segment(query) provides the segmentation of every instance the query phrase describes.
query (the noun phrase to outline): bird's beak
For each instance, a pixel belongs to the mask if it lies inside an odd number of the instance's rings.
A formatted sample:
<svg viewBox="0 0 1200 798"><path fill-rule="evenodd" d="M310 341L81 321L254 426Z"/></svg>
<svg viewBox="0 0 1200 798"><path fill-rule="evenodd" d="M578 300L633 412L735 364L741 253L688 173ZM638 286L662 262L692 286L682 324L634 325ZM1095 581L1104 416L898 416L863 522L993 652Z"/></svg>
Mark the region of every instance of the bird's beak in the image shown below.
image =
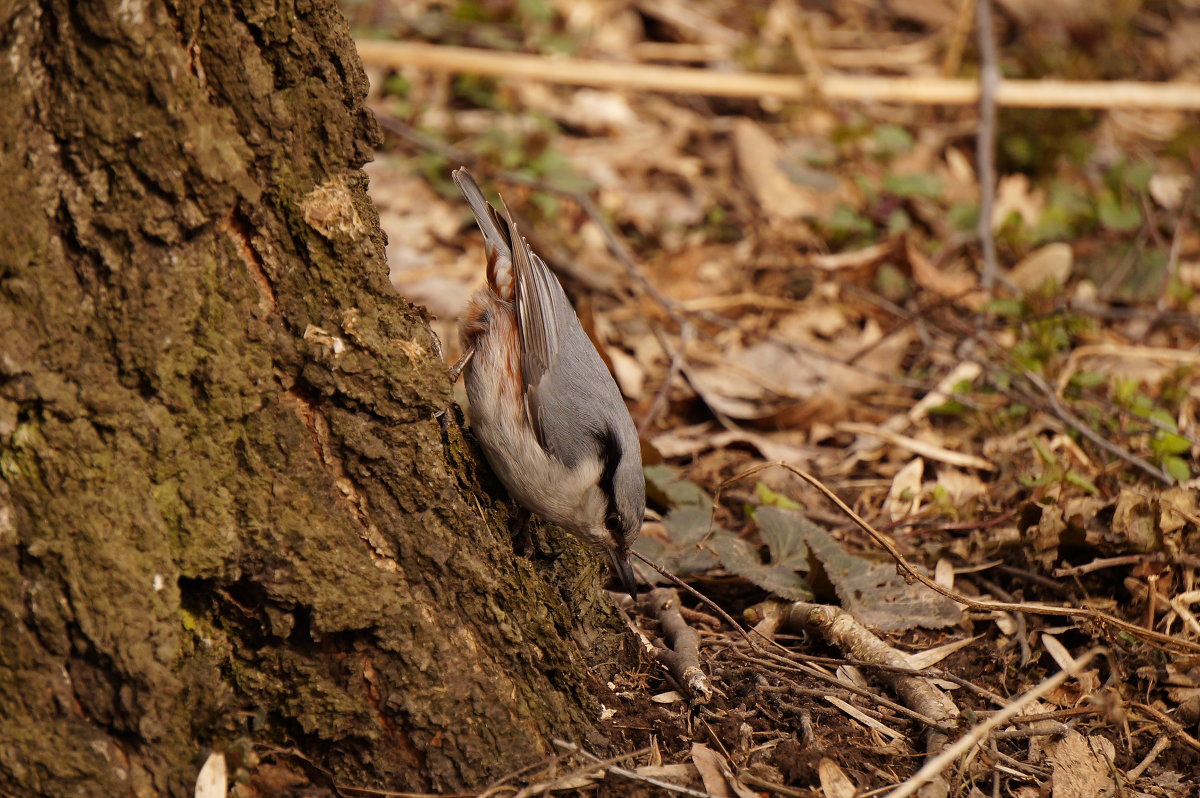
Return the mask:
<svg viewBox="0 0 1200 798"><path fill-rule="evenodd" d="M638 595L638 588L635 574L630 563L628 550L619 551L615 550L609 550L610 565L624 588L636 602Z"/></svg>

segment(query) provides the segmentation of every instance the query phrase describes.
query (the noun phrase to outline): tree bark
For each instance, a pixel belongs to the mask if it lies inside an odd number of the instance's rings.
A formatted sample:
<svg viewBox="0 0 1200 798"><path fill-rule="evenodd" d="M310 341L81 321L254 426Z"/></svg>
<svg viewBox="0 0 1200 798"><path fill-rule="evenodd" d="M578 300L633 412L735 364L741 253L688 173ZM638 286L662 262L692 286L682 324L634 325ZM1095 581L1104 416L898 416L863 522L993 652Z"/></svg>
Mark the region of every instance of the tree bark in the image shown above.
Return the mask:
<svg viewBox="0 0 1200 798"><path fill-rule="evenodd" d="M344 23L332 1L18 0L1 4L0 225L0 793L18 795L188 795L207 752L249 742L293 748L342 783L396 790L442 791L468 789L545 754L551 734L601 745L591 666L615 658L620 643L610 614L586 586L570 609L546 577L546 565L513 556L498 496L479 489L476 458L455 423L444 433L433 415L452 401L421 310L396 297L387 283L381 234L361 170L380 134L364 103L367 84ZM557 572L577 567L585 558L570 547Z"/></svg>

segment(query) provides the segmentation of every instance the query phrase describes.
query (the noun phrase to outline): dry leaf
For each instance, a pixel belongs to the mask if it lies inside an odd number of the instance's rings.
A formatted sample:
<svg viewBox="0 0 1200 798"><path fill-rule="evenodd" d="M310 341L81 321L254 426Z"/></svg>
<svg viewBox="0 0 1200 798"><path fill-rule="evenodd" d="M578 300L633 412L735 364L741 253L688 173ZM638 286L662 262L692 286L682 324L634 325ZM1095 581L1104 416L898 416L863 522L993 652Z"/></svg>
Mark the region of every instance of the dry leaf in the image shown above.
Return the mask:
<svg viewBox="0 0 1200 798"><path fill-rule="evenodd" d="M1063 243L1052 243L1033 252L1016 264L1008 274L1008 279L1025 293L1041 288L1046 282L1051 281L1060 286L1065 285L1073 266L1073 255L1070 245Z"/></svg>
<svg viewBox="0 0 1200 798"><path fill-rule="evenodd" d="M920 506L922 491L923 475L925 464L922 458L916 457L899 470L894 477L886 499L884 509L894 521L916 514Z"/></svg>
<svg viewBox="0 0 1200 798"><path fill-rule="evenodd" d="M818 216L827 204L824 192L794 183L781 166L781 147L762 127L752 120L742 117L734 123L734 138L738 165L760 208L770 222L784 224Z"/></svg>
<svg viewBox="0 0 1200 798"><path fill-rule="evenodd" d="M224 755L217 752L211 752L199 772L195 785L194 798L225 798L228 789L226 763Z"/></svg>
<svg viewBox="0 0 1200 798"><path fill-rule="evenodd" d="M684 700L684 696L678 691L668 691L651 696L651 701L655 703L666 704L675 703Z"/></svg>
<svg viewBox="0 0 1200 798"><path fill-rule="evenodd" d="M646 765L635 768L634 772L641 776L659 779L667 779L683 783L689 781L698 774L694 765L686 763L673 764Z"/></svg>
<svg viewBox="0 0 1200 798"><path fill-rule="evenodd" d="M758 798L756 793L745 787L733 774L725 758L702 743L693 743L690 752L692 761L700 775L706 792L717 798Z"/></svg>
<svg viewBox="0 0 1200 798"><path fill-rule="evenodd" d="M1194 487L1175 486L1160 494L1158 498L1160 511L1159 526L1164 534L1176 532L1186 527L1195 518L1200 515L1197 505L1198 497Z"/></svg>
<svg viewBox="0 0 1200 798"><path fill-rule="evenodd" d="M992 212L991 225L994 230L998 230L1012 213L1017 213L1027 227L1033 228L1039 223L1045 204L1045 195L1041 189L1032 189L1028 176L1021 174L1003 176L998 182L997 193Z"/></svg>
<svg viewBox="0 0 1200 798"><path fill-rule="evenodd" d="M856 788L854 784L849 778L833 760L823 757L818 764L818 773L822 791L826 798L853 798L856 792Z"/></svg>
<svg viewBox="0 0 1200 798"><path fill-rule="evenodd" d="M630 400L637 400L643 395L646 373L640 362L620 348L607 346L605 351L612 365L615 379L623 395Z"/></svg>
<svg viewBox="0 0 1200 798"><path fill-rule="evenodd" d="M951 654L970 645L983 636L981 635L952 642L932 648L904 655L910 667L916 670L922 670L935 664Z"/></svg>
<svg viewBox="0 0 1200 798"><path fill-rule="evenodd" d="M1048 634L1042 633L1041 638L1042 644L1061 669L1068 670L1074 667L1075 661L1063 645L1054 637Z"/></svg>
<svg viewBox="0 0 1200 798"><path fill-rule="evenodd" d="M943 296L956 299L969 307L975 307L982 299L982 294L971 293L978 285L978 280L975 274L965 271L954 273L935 269L929 259L920 251L913 238L907 237L905 245L905 252L915 282L922 287Z"/></svg>
<svg viewBox="0 0 1200 798"><path fill-rule="evenodd" d="M836 707L855 720L894 741L903 741L908 739L905 735L872 718L848 702L833 696L825 696L825 700Z"/></svg>
<svg viewBox="0 0 1200 798"><path fill-rule="evenodd" d="M814 255L808 260L811 266L826 271L835 271L843 269L850 269L876 265L888 257L894 249L894 244L891 240L857 250L826 255Z"/></svg>
<svg viewBox="0 0 1200 798"><path fill-rule="evenodd" d="M1116 749L1110 741L1097 735L1085 737L1075 730L1071 730L1049 750L1048 758L1052 766L1052 798L1093 798L1098 795L1111 794L1117 787L1111 776Z"/></svg>
<svg viewBox="0 0 1200 798"><path fill-rule="evenodd" d="M1168 210L1176 210L1180 205L1193 178L1186 175L1170 174L1155 174L1149 179L1148 190L1155 203ZM1200 26L1195 26L1196 31L1200 35Z"/></svg>
<svg viewBox="0 0 1200 798"><path fill-rule="evenodd" d="M843 607L861 624L887 632L894 632L918 627L931 628L944 628L962 621L962 606L916 582L907 582L896 570L895 563L869 560L848 552L824 530L815 527L805 530L804 539L811 553L810 561L818 564L824 576L833 586ZM814 566L813 581L818 578Z"/></svg>
<svg viewBox="0 0 1200 798"><path fill-rule="evenodd" d="M937 468L936 484L941 487L954 505L960 507L973 500L987 495L988 491L987 484L977 476L943 464Z"/></svg>

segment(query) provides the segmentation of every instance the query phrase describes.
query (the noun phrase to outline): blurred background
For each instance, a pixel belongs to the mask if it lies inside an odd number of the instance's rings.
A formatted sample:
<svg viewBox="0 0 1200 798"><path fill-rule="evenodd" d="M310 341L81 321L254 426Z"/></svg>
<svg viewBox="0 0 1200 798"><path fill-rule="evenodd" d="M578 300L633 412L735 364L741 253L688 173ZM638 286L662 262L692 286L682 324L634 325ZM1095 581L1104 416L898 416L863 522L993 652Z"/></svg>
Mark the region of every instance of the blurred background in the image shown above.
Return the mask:
<svg viewBox="0 0 1200 798"><path fill-rule="evenodd" d="M1102 400L1178 418L1182 363L1094 352L1082 361L1070 353L1080 345L1100 342L1188 349L1194 342L1200 268L1192 224L1198 136L1194 115L1181 110L999 108L995 145L996 193L990 215L1003 282L995 297L981 292L975 105L793 101L593 88L380 63L367 56L374 108L410 135L391 135L369 170L396 290L429 309L449 350L456 348L455 318L483 275L479 237L449 180L450 169L465 162L490 192L503 192L534 245L560 276L609 362L655 457L685 462L701 478L726 477L748 457L808 464L830 477L863 475L863 451L848 457L839 421L882 423L906 411L958 367L971 349L989 365L969 403L941 409L961 422L904 422L936 443L975 449L1036 419L1037 410L986 386L1015 369L1030 369ZM980 74L974 2L955 0L831 3L654 2L389 2L375 0L344 5L358 39L440 44L628 63L798 75L816 87L831 78L865 76L912 81ZM1005 0L994 4L998 67L1006 78L1188 82L1200 68L1200 2ZM1138 453L1188 478L1188 458L1147 449ZM1019 472L1039 471L1040 455L1027 445L1006 454ZM984 341L964 334L980 311L995 322ZM869 476L889 479L907 459L871 464ZM988 347L1009 351L1011 364Z"/></svg>

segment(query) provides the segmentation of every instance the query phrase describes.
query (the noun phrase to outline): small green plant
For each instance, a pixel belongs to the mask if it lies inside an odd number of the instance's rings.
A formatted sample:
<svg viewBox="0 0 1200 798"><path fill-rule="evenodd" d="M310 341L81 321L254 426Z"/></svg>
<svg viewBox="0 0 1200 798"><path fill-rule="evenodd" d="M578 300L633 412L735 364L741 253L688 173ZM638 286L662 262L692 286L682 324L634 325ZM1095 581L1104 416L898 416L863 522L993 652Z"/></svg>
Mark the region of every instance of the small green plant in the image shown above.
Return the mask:
<svg viewBox="0 0 1200 798"><path fill-rule="evenodd" d="M1162 403L1175 404L1178 393L1172 380L1168 379L1160 388L1160 402L1156 402L1145 390L1141 382L1133 379L1119 377L1113 380L1111 396L1113 402L1129 411L1132 415L1148 420L1149 448L1153 460L1175 479L1182 482L1191 478L1192 470L1185 456L1191 449L1191 441L1180 433L1174 414Z"/></svg>

